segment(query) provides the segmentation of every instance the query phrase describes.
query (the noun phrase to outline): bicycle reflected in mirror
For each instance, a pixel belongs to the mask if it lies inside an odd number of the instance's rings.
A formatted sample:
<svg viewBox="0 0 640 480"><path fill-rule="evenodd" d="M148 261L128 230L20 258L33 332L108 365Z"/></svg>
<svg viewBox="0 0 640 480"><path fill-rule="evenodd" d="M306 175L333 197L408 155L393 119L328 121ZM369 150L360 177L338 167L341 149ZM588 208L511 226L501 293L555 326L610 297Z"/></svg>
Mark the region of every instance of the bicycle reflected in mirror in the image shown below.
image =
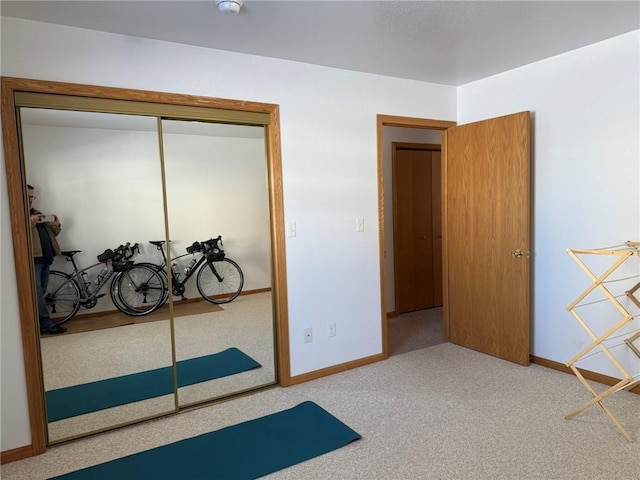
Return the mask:
<svg viewBox="0 0 640 480"><path fill-rule="evenodd" d="M202 298L211 303L218 304L223 304L231 302L240 295L244 284L244 275L239 265L234 261L226 257L223 247L221 236L200 242L196 241L186 249L186 253L173 258L171 268L167 271L167 256L165 250L165 240L150 241L161 253L163 261L159 265L147 262L134 264L138 266L144 266L152 269L161 274L165 283L167 293L162 303L166 302L168 297L169 281L169 270L171 274L171 290L174 296L180 296L183 301L187 283L196 274L196 286ZM193 257L182 273L176 261L189 255Z"/></svg>
<svg viewBox="0 0 640 480"><path fill-rule="evenodd" d="M151 313L162 305L167 296L166 283L157 271L145 265L135 264L131 259L140 251L137 243L132 246L128 243L113 249L108 249L97 257L98 262L86 268L79 268L74 256L82 250L64 251L60 253L74 266L71 273L55 270L50 270L50 277L44 301L51 314L52 323L61 324L71 319L81 307L88 309L95 307L99 298L107 294L101 292L113 277L109 291L110 298L117 309L130 316L139 316ZM93 281L89 279L88 272L101 266L101 270Z"/></svg>

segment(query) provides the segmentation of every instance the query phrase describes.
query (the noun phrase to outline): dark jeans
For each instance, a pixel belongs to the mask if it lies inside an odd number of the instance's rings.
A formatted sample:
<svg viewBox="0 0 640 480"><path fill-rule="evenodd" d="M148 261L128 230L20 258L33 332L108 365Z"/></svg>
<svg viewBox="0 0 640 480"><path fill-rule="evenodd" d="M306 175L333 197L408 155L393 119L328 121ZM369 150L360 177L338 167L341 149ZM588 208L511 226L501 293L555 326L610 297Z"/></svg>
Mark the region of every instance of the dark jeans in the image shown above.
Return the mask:
<svg viewBox="0 0 640 480"><path fill-rule="evenodd" d="M35 263L36 290L37 289L38 308L40 331L44 331L48 330L54 326L51 320L49 311L44 301L44 295L45 295L49 279L49 265L41 263Z"/></svg>

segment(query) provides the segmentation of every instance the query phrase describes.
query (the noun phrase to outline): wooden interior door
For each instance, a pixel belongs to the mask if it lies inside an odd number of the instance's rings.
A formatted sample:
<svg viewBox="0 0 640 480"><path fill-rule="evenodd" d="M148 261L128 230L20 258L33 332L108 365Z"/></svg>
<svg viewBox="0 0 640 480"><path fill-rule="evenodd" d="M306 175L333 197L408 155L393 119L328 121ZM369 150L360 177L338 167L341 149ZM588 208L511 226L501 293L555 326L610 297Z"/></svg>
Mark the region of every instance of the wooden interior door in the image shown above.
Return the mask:
<svg viewBox="0 0 640 480"><path fill-rule="evenodd" d="M443 133L444 160L443 169L445 192L444 219L446 276L445 321L449 328L449 339L454 343L523 365L528 365L530 360L530 263L528 253L530 249L530 112L515 114L451 128Z"/></svg>
<svg viewBox="0 0 640 480"><path fill-rule="evenodd" d="M442 305L442 265L441 261L442 243L441 226L440 145L401 144L394 144L393 166L394 202L394 265L396 312L403 313Z"/></svg>

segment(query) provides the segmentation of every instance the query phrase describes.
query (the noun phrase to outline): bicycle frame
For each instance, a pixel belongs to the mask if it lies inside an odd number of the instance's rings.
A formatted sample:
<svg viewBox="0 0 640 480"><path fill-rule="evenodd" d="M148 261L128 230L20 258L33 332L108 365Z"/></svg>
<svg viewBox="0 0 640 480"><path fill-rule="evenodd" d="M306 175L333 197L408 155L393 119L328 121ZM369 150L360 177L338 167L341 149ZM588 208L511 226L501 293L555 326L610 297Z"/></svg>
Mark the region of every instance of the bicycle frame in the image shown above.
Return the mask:
<svg viewBox="0 0 640 480"><path fill-rule="evenodd" d="M161 253L163 258L163 263L158 267L164 270L167 275L167 277L171 276L172 290L177 286L181 287L185 286L188 281L193 275L201 264L204 259L205 261L205 257L203 254L201 257L185 276L183 279L177 278L172 269L168 267L167 257L164 250L164 246L156 246ZM171 259L172 261L177 260L186 256L193 255L195 256L198 252L191 253L187 252Z"/></svg>
<svg viewBox="0 0 640 480"><path fill-rule="evenodd" d="M58 279L51 290L47 290L45 301L51 312L62 313L58 316L59 322L65 322L74 316L80 307L90 309L96 306L98 299L108 295L100 292L111 281L111 287L109 293L114 306L123 313L133 316L146 315L159 307L166 291L165 283L157 271L148 267L136 270L130 258L137 253L138 243L132 246L128 243L113 250L108 249L98 256L98 262L80 269L74 255L81 251L77 250L62 253L73 266L73 271L69 273L62 271L50 270L50 275ZM86 272L102 265L103 271L94 279L90 280ZM57 311L57 305L62 305L61 310Z"/></svg>
<svg viewBox="0 0 640 480"><path fill-rule="evenodd" d="M190 279L198 270L204 262L207 262L210 266L214 274L219 281L223 281L211 261L208 261L207 255L201 252L188 252L172 258L172 262L189 255L193 255L194 256L199 253L201 256L189 271L182 279L177 278L172 268L168 268L167 256L164 250L164 244L161 246L156 245L156 248L161 252L163 259L163 263L158 267L164 270L168 277L171 277L172 292L175 294L183 295L175 292L184 292L184 287Z"/></svg>
<svg viewBox="0 0 640 480"><path fill-rule="evenodd" d="M150 241L161 253L163 260L161 265L148 262L144 262L139 265L152 269L157 273L162 273L163 285L166 287L171 286L170 291L174 297L181 296L182 300L186 300L185 294L186 290L185 286L196 273L196 285L198 292L203 299L211 303L217 304L228 303L236 298L241 293L244 282L244 277L240 266L224 254L221 235L201 242L196 241L186 249L186 253L171 258L170 251L165 252L165 248L169 248L166 241ZM193 260L185 270L183 278L175 261L188 255L194 255ZM161 301L166 302L168 298L168 293ZM201 257L194 257L199 253ZM204 267L205 262L208 267Z"/></svg>
<svg viewBox="0 0 640 480"><path fill-rule="evenodd" d="M83 305L91 302L107 294L100 294L100 292L116 272L114 270L111 264L106 262L98 262L88 267L80 269L78 267L74 257L66 259L73 264L73 272L69 274L71 280L77 284L81 295L80 300ZM95 284L91 281L85 282L83 274L94 268L104 264L108 269L107 273L100 279L99 284Z"/></svg>
<svg viewBox="0 0 640 480"><path fill-rule="evenodd" d="M179 280L178 283L182 285L185 285L188 281L196 272L200 267L207 259L205 255L202 255L198 261L194 265L185 276L183 280ZM188 253L175 258L180 258L186 255L190 255L189 253ZM173 273L172 271L172 280L173 278ZM215 268L214 271L215 273ZM217 271L216 274L217 276Z"/></svg>

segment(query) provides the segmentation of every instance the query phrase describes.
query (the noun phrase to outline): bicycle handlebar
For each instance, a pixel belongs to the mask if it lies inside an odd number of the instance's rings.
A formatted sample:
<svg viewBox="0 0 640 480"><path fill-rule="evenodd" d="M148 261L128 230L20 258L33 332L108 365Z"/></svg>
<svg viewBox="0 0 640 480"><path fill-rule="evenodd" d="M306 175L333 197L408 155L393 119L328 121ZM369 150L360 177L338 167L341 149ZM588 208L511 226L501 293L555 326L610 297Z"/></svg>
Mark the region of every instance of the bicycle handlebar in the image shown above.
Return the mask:
<svg viewBox="0 0 640 480"><path fill-rule="evenodd" d="M212 238L206 241L203 241L204 249L203 253L208 256L217 257L224 256L224 252L222 248L222 240L220 234L216 239Z"/></svg>
<svg viewBox="0 0 640 480"><path fill-rule="evenodd" d="M138 253L140 252L139 245L140 244L136 243L132 246L130 242L125 243L127 244L120 245L114 249L106 249L103 253L98 255L97 258L100 262L117 261L128 260Z"/></svg>
<svg viewBox="0 0 640 480"><path fill-rule="evenodd" d="M222 245L222 239L220 234L217 238L213 238L199 242L197 241L190 246L186 248L187 253L195 254L201 252L205 254L223 254Z"/></svg>

